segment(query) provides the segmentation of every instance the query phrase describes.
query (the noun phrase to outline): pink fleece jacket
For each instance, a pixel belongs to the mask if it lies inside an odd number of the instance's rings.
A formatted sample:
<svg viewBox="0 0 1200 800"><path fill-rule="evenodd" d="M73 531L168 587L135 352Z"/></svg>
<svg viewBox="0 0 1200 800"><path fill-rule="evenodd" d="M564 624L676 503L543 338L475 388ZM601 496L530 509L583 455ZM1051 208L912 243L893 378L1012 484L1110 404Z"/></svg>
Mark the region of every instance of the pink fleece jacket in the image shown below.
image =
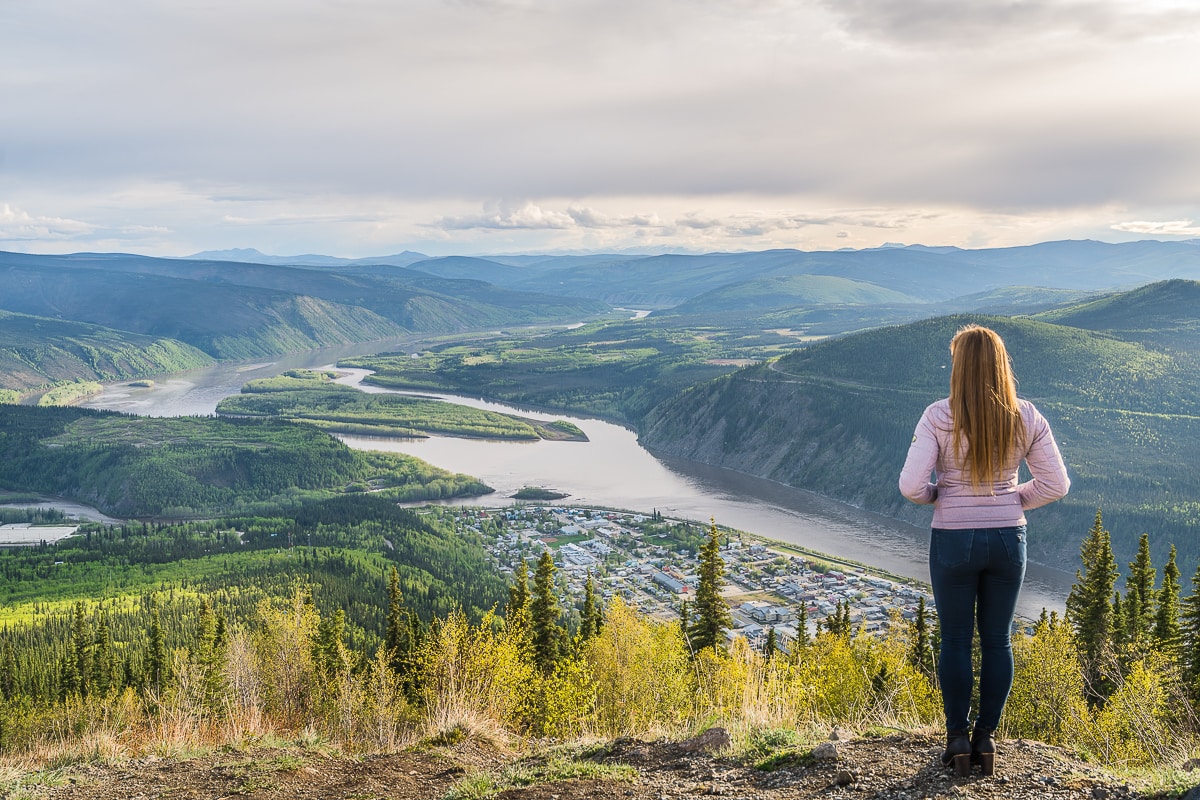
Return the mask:
<svg viewBox="0 0 1200 800"><path fill-rule="evenodd" d="M996 481L983 485L984 494L977 493L964 470L965 442L963 453L954 453L949 399L942 399L927 407L918 424L899 481L900 492L914 503L935 505L932 527L951 529L1010 527L1026 524L1024 511L1045 505L1066 495L1070 484L1062 457L1046 420L1029 401L1019 400L1028 445L1024 451L1013 455ZM1018 468L1023 459L1033 479L1018 484ZM930 482L931 473L935 473L936 482Z"/></svg>

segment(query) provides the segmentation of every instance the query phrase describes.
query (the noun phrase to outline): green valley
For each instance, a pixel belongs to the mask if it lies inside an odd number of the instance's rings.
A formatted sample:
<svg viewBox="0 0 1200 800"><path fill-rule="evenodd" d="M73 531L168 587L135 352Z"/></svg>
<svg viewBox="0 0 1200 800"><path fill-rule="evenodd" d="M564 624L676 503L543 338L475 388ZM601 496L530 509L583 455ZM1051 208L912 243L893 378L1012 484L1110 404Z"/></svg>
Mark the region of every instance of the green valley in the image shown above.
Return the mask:
<svg viewBox="0 0 1200 800"><path fill-rule="evenodd" d="M808 724L935 726L940 715L924 605L872 609L876 579L805 561L811 554L741 541L742 536L649 516L648 528L628 529L609 510L569 511L556 502L565 492L528 484L515 493L536 508L406 508L398 502L477 496L489 487L404 456L350 450L330 432L534 439L579 437L575 426L465 409L418 396L365 393L337 382L338 370L321 368L252 381L219 405L220 417L143 418L82 409L0 406L0 486L28 497L45 493L74 498L135 522L83 526L77 536L0 555L0 746L26 753L54 742L139 741L130 748L161 748L171 724L186 728L175 743L226 742L231 734L323 738L358 754L393 747L404 737L467 738L477 729L531 737L687 732L718 720L752 739L764 724L791 731ZM1190 283L1167 283L1098 299L1035 290L982 293L975 301L1051 310L1036 318L972 314L937 317L819 340L814 330L901 312L904 298L836 281L754 279L718 300L745 305L706 325L702 297L692 312L447 341L426 350L347 359L341 365L371 369L377 386L486 396L518 404L599 414L635 426L649 447L802 487L918 523L927 512L902 502L894 485L916 418L946 388L949 338L964 321L980 321L1001 331L1013 353L1022 390L1051 420L1076 481L1072 496L1033 517L1031 553L1071 564L1098 505L1124 561L1133 531L1150 533L1156 565L1172 541L1185 575L1195 567L1200 481L1188 468L1200 441L1200 405ZM1004 733L1076 746L1091 759L1132 769L1181 760L1196 741L1176 709L1192 706L1179 679L1193 662L1141 656L1150 635L1133 623L1113 662L1121 680L1094 697L1082 676L1091 666L1074 639L1077 621L1049 616L1014 636L1017 676ZM837 608L801 587L795 628L758 626L763 653L742 637L695 639L707 621L668 587L694 579L719 588L719 564L753 564L731 577L765 621L785 575L803 575L806 588L837 584ZM806 308L773 305L773 288L869 293L822 295ZM55 514L9 510L4 521L63 523ZM1165 593L1155 600L1159 614L1185 619ZM1043 678L1048 667L1064 678L1049 691ZM653 533L663 526L683 532L669 541ZM889 623L867 632L868 611ZM1046 695L1070 714L1047 714ZM766 716L747 697L772 699ZM809 628L809 607L820 612L821 625ZM892 586L907 604L913 588Z"/></svg>
<svg viewBox="0 0 1200 800"><path fill-rule="evenodd" d="M754 328L691 325L652 316L642 319L590 324L569 330L524 337L506 336L470 343L455 343L437 347L413 359L409 354L389 353L343 360L340 365L375 370L364 382L387 388L477 394L516 405L573 411L633 424L651 408L687 387L727 373L750 361L789 351L796 339L777 333Z"/></svg>

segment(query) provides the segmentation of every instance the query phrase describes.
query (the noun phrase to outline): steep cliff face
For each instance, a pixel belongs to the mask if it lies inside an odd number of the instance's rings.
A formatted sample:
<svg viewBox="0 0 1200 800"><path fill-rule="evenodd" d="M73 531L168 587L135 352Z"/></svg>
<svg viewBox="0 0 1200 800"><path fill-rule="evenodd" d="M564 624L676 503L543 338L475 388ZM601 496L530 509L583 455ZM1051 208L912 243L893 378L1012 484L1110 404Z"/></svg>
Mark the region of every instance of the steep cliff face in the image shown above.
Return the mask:
<svg viewBox="0 0 1200 800"><path fill-rule="evenodd" d="M910 506L899 496L895 483L908 446L902 431L914 425L925 404L920 398L905 398L899 401L878 391L848 392L844 389L807 381L791 380L764 366L748 369L689 390L652 410L643 423L641 441L654 452L713 464L825 494L848 503L915 522L928 522L928 511Z"/></svg>

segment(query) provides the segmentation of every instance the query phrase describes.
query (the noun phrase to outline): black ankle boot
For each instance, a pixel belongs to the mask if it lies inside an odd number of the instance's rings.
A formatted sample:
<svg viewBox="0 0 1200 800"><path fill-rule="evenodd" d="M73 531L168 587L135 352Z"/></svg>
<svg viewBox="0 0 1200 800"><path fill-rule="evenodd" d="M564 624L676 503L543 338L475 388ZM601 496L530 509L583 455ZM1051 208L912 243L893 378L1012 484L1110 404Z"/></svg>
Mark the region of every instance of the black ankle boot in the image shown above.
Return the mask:
<svg viewBox="0 0 1200 800"><path fill-rule="evenodd" d="M970 742L971 756L971 762L981 765L981 775L988 776L993 775L996 749L992 730L976 727L971 736Z"/></svg>
<svg viewBox="0 0 1200 800"><path fill-rule="evenodd" d="M948 731L946 748L941 757L942 765L948 767L952 766L959 777L969 776L971 768L972 754L971 742L966 730Z"/></svg>

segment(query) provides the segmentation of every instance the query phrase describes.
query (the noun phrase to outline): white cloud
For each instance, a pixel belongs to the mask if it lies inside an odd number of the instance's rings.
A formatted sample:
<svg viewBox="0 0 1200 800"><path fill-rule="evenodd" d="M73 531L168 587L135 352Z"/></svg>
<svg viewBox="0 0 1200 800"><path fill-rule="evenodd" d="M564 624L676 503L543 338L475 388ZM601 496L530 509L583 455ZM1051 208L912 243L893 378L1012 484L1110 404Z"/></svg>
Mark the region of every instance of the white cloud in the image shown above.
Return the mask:
<svg viewBox="0 0 1200 800"><path fill-rule="evenodd" d="M1162 221L1132 221L1113 224L1111 228L1118 231L1142 234L1150 236L1200 236L1200 226L1195 225L1191 219L1184 220Z"/></svg>
<svg viewBox="0 0 1200 800"><path fill-rule="evenodd" d="M25 241L81 239L99 230L98 226L77 220L46 216L34 216L25 211L4 203L0 208L0 241Z"/></svg>
<svg viewBox="0 0 1200 800"><path fill-rule="evenodd" d="M529 202L519 205L501 204L480 214L443 217L434 222L432 226L448 231L457 230L531 230L564 229L573 227L576 222L569 213L545 210Z"/></svg>
<svg viewBox="0 0 1200 800"><path fill-rule="evenodd" d="M528 231L549 230L582 233L586 232L603 233L603 238L594 241L617 241L621 237L641 238L646 236L675 237L682 242L696 244L700 241L716 244L724 240L729 244L748 245L738 240L755 239L778 243L769 237L812 229L852 227L861 230L892 230L905 229L940 218L941 214L921 212L899 212L887 209L800 213L793 211L732 211L721 214L706 213L695 210L676 213L667 210L651 213L611 213L588 206L568 204L563 212L549 206L526 202L521 204L493 204L481 213L470 213L440 218L428 225L433 228L449 232L482 231ZM829 235L845 239L849 234L842 232Z"/></svg>

